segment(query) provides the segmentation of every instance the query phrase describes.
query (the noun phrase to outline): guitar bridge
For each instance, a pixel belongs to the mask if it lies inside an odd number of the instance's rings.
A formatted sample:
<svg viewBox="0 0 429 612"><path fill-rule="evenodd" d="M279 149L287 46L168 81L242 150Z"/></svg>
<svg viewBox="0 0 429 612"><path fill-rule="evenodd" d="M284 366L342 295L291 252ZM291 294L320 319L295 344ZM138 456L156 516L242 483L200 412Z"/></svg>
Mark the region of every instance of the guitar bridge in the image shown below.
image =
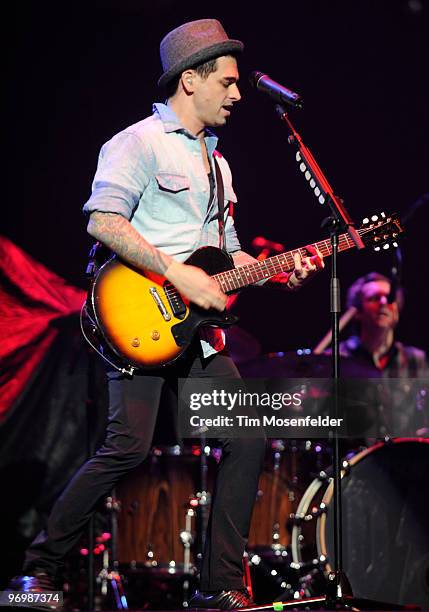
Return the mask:
<svg viewBox="0 0 429 612"><path fill-rule="evenodd" d="M167 310L164 304L155 287L151 287L150 292L159 310L165 321L169 321L171 320L171 316Z"/></svg>

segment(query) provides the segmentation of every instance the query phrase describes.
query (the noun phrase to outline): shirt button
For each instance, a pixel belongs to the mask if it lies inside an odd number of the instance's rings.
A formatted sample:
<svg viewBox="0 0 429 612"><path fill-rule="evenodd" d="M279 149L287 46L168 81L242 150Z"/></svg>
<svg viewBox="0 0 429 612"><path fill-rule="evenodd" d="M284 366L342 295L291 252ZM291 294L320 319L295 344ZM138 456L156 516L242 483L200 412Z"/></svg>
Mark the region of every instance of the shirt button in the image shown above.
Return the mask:
<svg viewBox="0 0 429 612"><path fill-rule="evenodd" d="M197 157L199 156L199 153L196 151L195 152L194 150L193 155Z"/></svg>

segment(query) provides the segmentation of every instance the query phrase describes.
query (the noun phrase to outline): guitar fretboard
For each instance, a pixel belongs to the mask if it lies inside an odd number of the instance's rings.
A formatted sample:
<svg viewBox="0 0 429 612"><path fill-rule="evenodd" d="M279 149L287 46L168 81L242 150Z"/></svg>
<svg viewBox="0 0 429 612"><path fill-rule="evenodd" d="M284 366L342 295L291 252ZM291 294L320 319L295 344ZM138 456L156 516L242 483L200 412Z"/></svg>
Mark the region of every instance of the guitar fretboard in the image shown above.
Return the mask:
<svg viewBox="0 0 429 612"><path fill-rule="evenodd" d="M294 254L298 254L302 257L307 257L309 254L305 248L298 248L269 258L216 274L212 276L218 283L225 294L232 293L242 288L255 283L261 280L270 278L281 272L291 272L294 268ZM338 250L340 252L356 247L354 243L347 233L339 235ZM324 258L330 256L332 252L332 246L330 240L326 239L311 245L320 250ZM365 233L365 231L359 230L359 234Z"/></svg>

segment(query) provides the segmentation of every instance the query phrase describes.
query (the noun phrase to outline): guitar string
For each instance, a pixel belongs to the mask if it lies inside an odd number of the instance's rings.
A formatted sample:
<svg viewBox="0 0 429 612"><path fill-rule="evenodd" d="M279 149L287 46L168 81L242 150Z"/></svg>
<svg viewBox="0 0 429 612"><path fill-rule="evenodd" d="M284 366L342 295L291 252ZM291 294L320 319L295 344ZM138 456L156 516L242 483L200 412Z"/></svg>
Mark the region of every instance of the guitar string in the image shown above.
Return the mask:
<svg viewBox="0 0 429 612"><path fill-rule="evenodd" d="M285 263L293 268L293 254L298 253L303 257L308 256L308 251L304 248L299 248L286 253L275 256L264 262L257 262L222 272L212 276L220 285L225 284L228 292L239 289L243 280L243 272L246 276L244 280L245 284L249 279L254 282L265 277L265 274L261 273L264 268L270 272L268 276L272 276L284 270ZM323 256L330 255L331 251L329 239L316 243ZM172 299L180 295L177 289L170 283L163 288L167 298ZM350 247L352 241L345 235L341 235L339 241L339 250L343 250ZM268 270L269 265L273 270ZM237 282L239 283L236 287Z"/></svg>
<svg viewBox="0 0 429 612"><path fill-rule="evenodd" d="M289 266L293 267L293 254L299 254L303 257L308 256L308 251L303 247L272 257L262 262L257 262L222 272L212 276L226 292L237 290L249 283L255 282L264 278L269 278L284 270L285 264ZM338 248L340 252L347 249L354 247L354 243L347 234L342 234L339 238ZM330 240L326 239L311 245L318 247L323 256L331 255L332 250ZM170 283L164 287L165 296L170 300L177 298L181 295L176 288ZM378 228L366 228L358 230L359 235L364 235Z"/></svg>

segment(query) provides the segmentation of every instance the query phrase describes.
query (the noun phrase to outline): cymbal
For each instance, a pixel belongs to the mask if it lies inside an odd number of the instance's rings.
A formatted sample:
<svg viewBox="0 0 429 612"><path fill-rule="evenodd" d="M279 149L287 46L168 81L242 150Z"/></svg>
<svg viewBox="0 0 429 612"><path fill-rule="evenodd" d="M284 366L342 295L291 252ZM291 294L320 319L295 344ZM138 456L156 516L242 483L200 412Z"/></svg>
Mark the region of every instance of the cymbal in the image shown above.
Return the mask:
<svg viewBox="0 0 429 612"><path fill-rule="evenodd" d="M239 365L240 374L245 378L330 378L332 370L332 357L329 355L300 354L296 351L288 351L263 355Z"/></svg>

